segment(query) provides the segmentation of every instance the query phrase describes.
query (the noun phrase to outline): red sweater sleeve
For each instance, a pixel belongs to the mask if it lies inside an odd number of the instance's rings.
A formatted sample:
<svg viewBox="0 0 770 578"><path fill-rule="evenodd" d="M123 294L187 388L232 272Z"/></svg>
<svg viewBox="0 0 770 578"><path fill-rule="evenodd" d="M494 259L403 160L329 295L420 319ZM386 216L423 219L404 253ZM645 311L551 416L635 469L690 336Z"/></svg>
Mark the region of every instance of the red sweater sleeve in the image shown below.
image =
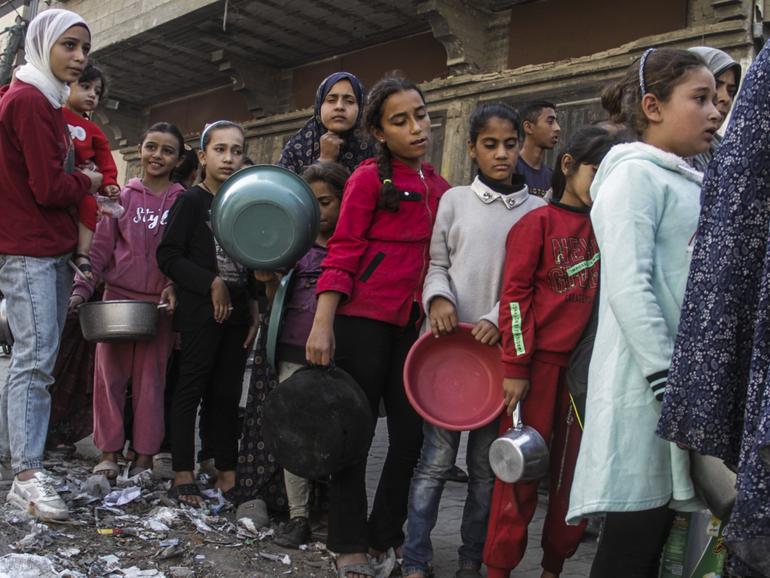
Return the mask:
<svg viewBox="0 0 770 578"><path fill-rule="evenodd" d="M502 338L502 359L504 366L504 376L508 378L529 378L530 370L529 366L535 346L535 321L533 309L533 302L535 278L541 259L544 237L540 218L531 212L514 225L507 236L504 271L499 314L499 327Z"/></svg>
<svg viewBox="0 0 770 578"><path fill-rule="evenodd" d="M92 145L94 149L94 159L98 170L103 176L102 191L105 186L118 185L117 179L118 171L112 155L108 139L95 123L91 122L89 127L93 130L92 139Z"/></svg>
<svg viewBox="0 0 770 578"><path fill-rule="evenodd" d="M28 172L28 185L36 202L43 207L52 208L66 208L78 204L90 187L90 179L78 171L68 175L62 165L62 152L60 145L65 137L66 126L63 121L58 127L50 109L42 99L27 98L24 106L16 106L11 117L15 134L24 136L20 142ZM54 113L61 114L61 110Z"/></svg>
<svg viewBox="0 0 770 578"><path fill-rule="evenodd" d="M346 297L350 297L353 287L353 279L358 270L360 261L366 250L368 244L367 235L376 211L379 194L379 180L371 178L372 171L367 168L356 170L346 183L339 219L333 235L328 244L328 253L322 264L323 271L317 283L317 293L332 291L340 292Z"/></svg>

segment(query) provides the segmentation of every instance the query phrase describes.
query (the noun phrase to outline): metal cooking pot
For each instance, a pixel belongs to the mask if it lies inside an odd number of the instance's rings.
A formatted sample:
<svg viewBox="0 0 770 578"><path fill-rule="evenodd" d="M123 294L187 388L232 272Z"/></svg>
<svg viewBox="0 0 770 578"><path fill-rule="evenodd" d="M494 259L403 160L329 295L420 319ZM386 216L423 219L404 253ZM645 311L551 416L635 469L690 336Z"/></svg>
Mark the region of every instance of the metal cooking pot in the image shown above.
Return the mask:
<svg viewBox="0 0 770 578"><path fill-rule="evenodd" d="M7 300L3 297L0 301L0 346L5 346L9 347L13 345L14 340L12 334L8 320L7 313Z"/></svg>
<svg viewBox="0 0 770 578"><path fill-rule="evenodd" d="M317 235L320 224L320 208L312 190L300 177L286 169L271 165L255 165L238 171L227 179L213 199L211 209L211 223L214 235L224 250L232 259L254 270L274 271L293 266L311 247Z"/></svg>
<svg viewBox="0 0 770 578"><path fill-rule="evenodd" d="M502 481L508 483L538 480L546 475L549 465L549 449L544 439L535 429L522 423L520 402L515 409L514 421L516 425L498 438L491 444L489 454L490 464L496 476Z"/></svg>
<svg viewBox="0 0 770 578"><path fill-rule="evenodd" d="M88 341L107 342L135 341L148 340L152 339L156 334L159 308L167 308L167 304L159 304L149 301L127 300L115 300L84 303L79 309L79 320L84 339Z"/></svg>

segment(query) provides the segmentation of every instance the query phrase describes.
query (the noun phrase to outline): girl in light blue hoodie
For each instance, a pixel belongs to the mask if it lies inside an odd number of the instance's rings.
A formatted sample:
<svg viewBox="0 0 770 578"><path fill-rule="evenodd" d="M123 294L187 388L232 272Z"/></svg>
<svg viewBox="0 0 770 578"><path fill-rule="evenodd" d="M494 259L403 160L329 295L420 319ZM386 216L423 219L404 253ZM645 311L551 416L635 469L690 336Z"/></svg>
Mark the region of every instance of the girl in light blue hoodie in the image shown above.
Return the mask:
<svg viewBox="0 0 770 578"><path fill-rule="evenodd" d="M589 514L606 514L605 526L590 577L656 577L660 554L668 533L674 509L695 509L694 490L689 474L688 454L655 434L689 269L691 246L699 218L701 174L688 166L684 158L708 151L721 118L714 104L716 93L714 78L698 55L682 50L666 48L646 51L620 82L604 91L602 102L614 121L626 124L640 141L614 147L602 162L591 189L593 200L592 219L602 258L598 329L589 371L585 428L573 483L567 521L576 523Z"/></svg>

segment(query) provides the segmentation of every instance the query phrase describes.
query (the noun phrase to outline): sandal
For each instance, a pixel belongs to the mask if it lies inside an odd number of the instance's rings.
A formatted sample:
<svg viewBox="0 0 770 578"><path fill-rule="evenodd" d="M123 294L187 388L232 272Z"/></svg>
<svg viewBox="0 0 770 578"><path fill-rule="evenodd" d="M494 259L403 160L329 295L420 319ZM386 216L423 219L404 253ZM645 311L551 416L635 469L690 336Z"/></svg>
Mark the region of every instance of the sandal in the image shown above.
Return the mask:
<svg viewBox="0 0 770 578"><path fill-rule="evenodd" d="M351 563L337 568L337 574L338 578L349 578L348 574L357 574L374 578L378 576L369 563Z"/></svg>
<svg viewBox="0 0 770 578"><path fill-rule="evenodd" d="M115 480L118 476L120 472L120 468L118 464L110 460L104 460L100 462L93 468L92 473L96 475L104 475L107 480Z"/></svg>
<svg viewBox="0 0 770 578"><path fill-rule="evenodd" d="M186 483L173 486L168 490L167 494L168 498L180 504L188 505L193 507L197 507L205 502L205 499L196 483ZM182 499L183 496L200 498L200 504L195 504L194 502Z"/></svg>

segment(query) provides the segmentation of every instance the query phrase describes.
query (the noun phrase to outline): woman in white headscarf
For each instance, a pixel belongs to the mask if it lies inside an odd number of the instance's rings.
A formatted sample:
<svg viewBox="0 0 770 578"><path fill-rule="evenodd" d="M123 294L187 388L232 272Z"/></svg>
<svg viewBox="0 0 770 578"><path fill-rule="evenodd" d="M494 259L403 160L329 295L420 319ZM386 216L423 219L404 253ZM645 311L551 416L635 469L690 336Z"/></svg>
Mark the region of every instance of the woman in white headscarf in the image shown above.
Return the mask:
<svg viewBox="0 0 770 578"><path fill-rule="evenodd" d="M68 83L77 80L86 64L90 43L90 31L81 17L70 11L53 9L43 12L30 23L25 43L27 63L17 72L15 80L0 101L0 206L0 290L6 298L8 320L14 340L7 382L0 384L0 458L3 479L14 479L7 499L10 503L48 519L68 518L67 508L44 472L42 463L50 410L48 387L54 381L51 376L66 315L71 283L68 261L77 241L77 227L70 210L89 192L95 192L101 182L101 174L73 169L74 155L61 108L69 93Z"/></svg>

